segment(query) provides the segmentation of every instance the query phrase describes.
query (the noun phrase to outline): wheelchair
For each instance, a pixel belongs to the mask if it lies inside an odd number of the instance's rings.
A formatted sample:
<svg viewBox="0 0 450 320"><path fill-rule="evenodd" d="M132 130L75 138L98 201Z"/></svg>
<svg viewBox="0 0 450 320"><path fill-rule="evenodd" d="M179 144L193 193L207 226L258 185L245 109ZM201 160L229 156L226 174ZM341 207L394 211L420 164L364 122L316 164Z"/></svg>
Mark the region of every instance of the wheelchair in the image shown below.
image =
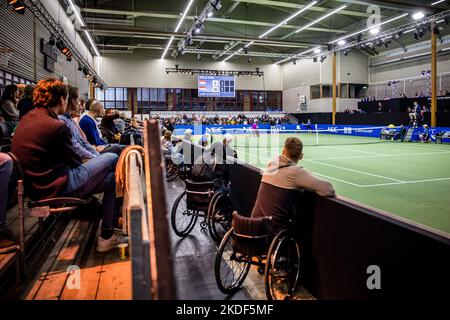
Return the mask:
<svg viewBox="0 0 450 320"><path fill-rule="evenodd" d="M166 182L170 182L176 179L180 173L180 169L178 164L175 163L172 159L171 155L169 154L164 153L164 160L165 168Z"/></svg>
<svg viewBox="0 0 450 320"><path fill-rule="evenodd" d="M208 230L211 236L215 241L219 242L225 233L231 225L231 220L232 204L227 194L220 191L215 191L215 181L195 182L188 179L185 180L186 186L186 190L181 193L174 202L171 213L171 226L175 233L180 237L186 237L192 230L199 217L204 219L200 224L202 231Z"/></svg>
<svg viewBox="0 0 450 320"><path fill-rule="evenodd" d="M226 294L232 294L238 291L243 283L252 265L257 266L259 274L264 274L265 291L268 300L288 300L294 293L300 278L300 246L294 235L294 231L289 228L281 230L273 237L272 235L270 218L245 218L234 211L232 219L232 226L227 232L221 242L215 260L215 278L220 291Z"/></svg>

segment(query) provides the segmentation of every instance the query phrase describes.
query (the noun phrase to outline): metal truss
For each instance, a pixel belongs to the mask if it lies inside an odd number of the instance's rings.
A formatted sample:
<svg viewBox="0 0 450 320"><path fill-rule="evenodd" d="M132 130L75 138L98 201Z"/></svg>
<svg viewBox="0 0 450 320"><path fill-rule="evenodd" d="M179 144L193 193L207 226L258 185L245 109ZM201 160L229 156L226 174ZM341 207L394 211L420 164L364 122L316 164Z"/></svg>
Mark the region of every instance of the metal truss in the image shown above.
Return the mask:
<svg viewBox="0 0 450 320"><path fill-rule="evenodd" d="M231 54L243 56L263 57L276 58L287 58L291 56L292 55L286 54L271 53L265 52L248 52L247 55L244 51L240 50L242 51L228 51L228 54ZM193 48L191 49L187 48L189 49L185 49L185 53L198 54L219 55L224 50L197 49Z"/></svg>
<svg viewBox="0 0 450 320"><path fill-rule="evenodd" d="M101 86L105 89L108 88L106 84L100 77L94 69L78 50L76 46L72 42L65 34L63 29L55 20L49 13L39 0L23 0L27 8L51 33L63 40L63 41L72 53L74 59L84 66L88 68L91 75L96 78L100 86Z"/></svg>
<svg viewBox="0 0 450 320"><path fill-rule="evenodd" d="M329 54L333 54L337 52L349 50L354 48L375 47L376 42L385 41L394 37L400 37L408 31L414 30L425 26L429 27L429 31L433 32L434 27L437 25L438 21L444 20L447 21L450 16L450 10L448 10L428 17L418 21L415 21L405 25L381 32L373 36L363 37L361 35L355 35L356 40L350 41L343 45L338 45L334 46L330 44L328 46L328 51L324 51L317 55L313 56L306 56L301 54L291 55L289 60L302 58L307 59L315 58Z"/></svg>
<svg viewBox="0 0 450 320"><path fill-rule="evenodd" d="M190 74L192 75L196 74L207 75L214 75L219 76L217 75L240 76L257 76L259 77L264 76L264 72L259 69L260 68L255 68L255 71L246 71L222 70L200 69L183 69L178 67L178 65L175 65L175 68L166 68L166 73Z"/></svg>

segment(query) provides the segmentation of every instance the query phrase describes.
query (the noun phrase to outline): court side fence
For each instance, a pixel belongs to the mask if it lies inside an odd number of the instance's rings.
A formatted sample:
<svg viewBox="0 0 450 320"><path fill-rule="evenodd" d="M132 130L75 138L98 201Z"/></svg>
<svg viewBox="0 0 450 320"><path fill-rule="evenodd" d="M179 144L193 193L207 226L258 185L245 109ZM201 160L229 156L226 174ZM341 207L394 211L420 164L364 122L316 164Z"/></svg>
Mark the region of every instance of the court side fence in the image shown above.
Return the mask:
<svg viewBox="0 0 450 320"><path fill-rule="evenodd" d="M173 276L173 267L167 215L167 205L165 195L165 175L163 169L160 142L160 128L156 121L152 120L144 122L144 156L139 152L131 150L127 158L127 176L124 197L124 206L126 210L126 216L124 220L127 225L130 238L130 254L132 269L132 299L137 300L145 300L176 299L175 282Z"/></svg>
<svg viewBox="0 0 450 320"><path fill-rule="evenodd" d="M450 235L379 210L371 208L342 197L324 198L310 192L299 193L294 209L301 249L301 281L304 287L318 299L407 299L412 298L437 299L448 298L448 286L450 282ZM261 170L248 164L235 164L230 167L231 195L234 209L243 215L250 216L258 191L261 180Z"/></svg>

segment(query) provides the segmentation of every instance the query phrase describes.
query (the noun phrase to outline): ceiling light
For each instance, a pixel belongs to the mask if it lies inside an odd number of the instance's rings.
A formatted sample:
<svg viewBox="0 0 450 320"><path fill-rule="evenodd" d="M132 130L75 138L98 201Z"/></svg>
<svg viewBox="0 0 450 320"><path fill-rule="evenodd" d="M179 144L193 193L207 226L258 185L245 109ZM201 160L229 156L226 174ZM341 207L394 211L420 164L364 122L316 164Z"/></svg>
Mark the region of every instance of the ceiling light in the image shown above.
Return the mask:
<svg viewBox="0 0 450 320"><path fill-rule="evenodd" d="M413 17L414 20L419 20L424 18L425 16L426 15L422 12L416 12L418 13L414 13L412 17Z"/></svg>
<svg viewBox="0 0 450 320"><path fill-rule="evenodd" d="M430 6L433 6L441 3L445 1L446 0L439 0L430 4L432 5Z"/></svg>
<svg viewBox="0 0 450 320"><path fill-rule="evenodd" d="M375 35L376 35L381 31L377 28L373 28L369 30L370 34Z"/></svg>
<svg viewBox="0 0 450 320"><path fill-rule="evenodd" d="M207 17L209 18L212 17L214 13L212 12L214 11L210 11L207 13Z"/></svg>
<svg viewBox="0 0 450 320"><path fill-rule="evenodd" d="M344 40L340 40L338 43L339 46L342 46L346 44L346 41Z"/></svg>
<svg viewBox="0 0 450 320"><path fill-rule="evenodd" d="M289 57L283 60L281 60L275 63L276 64L284 63L285 62L290 60L301 56L314 51L315 53L318 49L318 52L316 53L320 53L321 51L320 47L316 47L311 49L310 49L300 53L291 57Z"/></svg>
<svg viewBox="0 0 450 320"><path fill-rule="evenodd" d="M258 37L260 38L260 39L266 36L273 31L281 26L285 24L291 20L296 17L300 14L304 12L314 5L318 3L318 1L314 1L309 4L303 7L303 8L296 12L292 15L287 18Z"/></svg>
<svg viewBox="0 0 450 320"><path fill-rule="evenodd" d="M331 43L332 44L340 41L341 40L347 39L352 37L356 35L360 35L360 34L373 29L377 29L383 25L394 21L402 18L408 16L408 13L406 13L401 15L385 21L380 23L376 25L353 33L340 38L329 43Z"/></svg>
<svg viewBox="0 0 450 320"><path fill-rule="evenodd" d="M243 50L243 48L240 48L240 49L229 56L225 59L222 61L225 62L235 55Z"/></svg>
<svg viewBox="0 0 450 320"><path fill-rule="evenodd" d="M84 31L87 38L93 48L96 55L99 56L100 56L100 54L92 38L91 37L90 33L86 30Z"/></svg>
<svg viewBox="0 0 450 320"><path fill-rule="evenodd" d="M315 50L314 48L314 53L316 54L320 54L321 53L321 49L320 48L316 48Z"/></svg>
<svg viewBox="0 0 450 320"><path fill-rule="evenodd" d="M306 25L295 31L295 33L298 33L310 27L332 15L342 10L348 6L344 5L340 7L319 18Z"/></svg>
<svg viewBox="0 0 450 320"><path fill-rule="evenodd" d="M177 32L185 18L194 0L190 0L177 26L175 29L175 32ZM170 46L174 39L174 36L171 36L171 37L161 57L163 60ZM183 52L179 52L182 53L183 55Z"/></svg>

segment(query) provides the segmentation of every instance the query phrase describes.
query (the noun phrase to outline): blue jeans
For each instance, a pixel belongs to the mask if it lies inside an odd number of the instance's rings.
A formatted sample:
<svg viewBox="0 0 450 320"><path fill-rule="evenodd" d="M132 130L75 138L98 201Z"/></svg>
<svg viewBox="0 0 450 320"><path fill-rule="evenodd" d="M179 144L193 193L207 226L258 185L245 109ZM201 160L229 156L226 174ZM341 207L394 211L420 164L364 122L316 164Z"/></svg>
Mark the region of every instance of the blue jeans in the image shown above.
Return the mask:
<svg viewBox="0 0 450 320"><path fill-rule="evenodd" d="M0 153L0 232L6 230L6 218L8 198L8 188L10 177L12 173L13 169L13 162L11 158L5 153Z"/></svg>
<svg viewBox="0 0 450 320"><path fill-rule="evenodd" d="M115 167L119 157L113 153L104 153L75 168L71 169L68 174L68 181L64 189L61 194L61 196L68 196L84 198L97 193L104 193L102 207L102 230L112 230L113 226L113 221L116 200L115 193Z"/></svg>

